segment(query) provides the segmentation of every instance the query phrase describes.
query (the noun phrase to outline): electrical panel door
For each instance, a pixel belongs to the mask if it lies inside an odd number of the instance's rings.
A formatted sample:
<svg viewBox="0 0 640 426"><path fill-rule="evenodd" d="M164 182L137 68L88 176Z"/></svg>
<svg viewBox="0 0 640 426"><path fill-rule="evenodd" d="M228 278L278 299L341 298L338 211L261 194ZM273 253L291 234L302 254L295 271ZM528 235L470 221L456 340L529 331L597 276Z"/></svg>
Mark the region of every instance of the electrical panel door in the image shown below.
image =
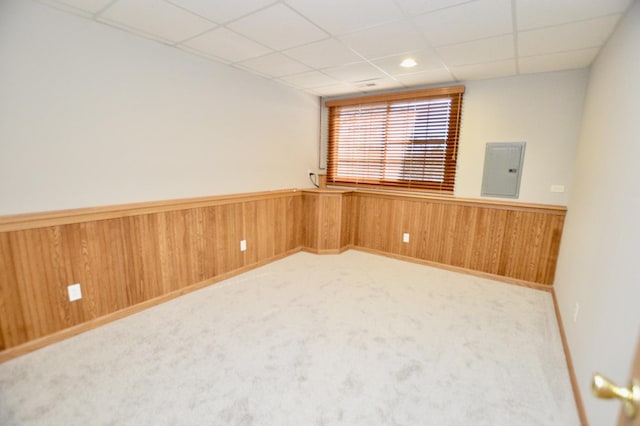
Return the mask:
<svg viewBox="0 0 640 426"><path fill-rule="evenodd" d="M524 156L525 146L525 142L514 142L510 143L486 143L484 170L481 195L491 197L514 198L518 198Z"/></svg>

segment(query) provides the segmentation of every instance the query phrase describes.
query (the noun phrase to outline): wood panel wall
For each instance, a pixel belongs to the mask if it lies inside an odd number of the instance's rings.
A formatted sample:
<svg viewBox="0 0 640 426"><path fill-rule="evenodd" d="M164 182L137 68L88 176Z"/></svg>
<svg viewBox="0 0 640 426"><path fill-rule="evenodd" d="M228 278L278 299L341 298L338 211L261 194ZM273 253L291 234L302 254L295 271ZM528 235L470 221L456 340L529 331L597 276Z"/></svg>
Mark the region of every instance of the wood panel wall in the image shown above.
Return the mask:
<svg viewBox="0 0 640 426"><path fill-rule="evenodd" d="M286 190L270 192L87 209L0 218L0 362L7 349L25 347L38 348L32 343L85 325L87 329L100 324L100 318L113 318L159 302L304 249L319 254L338 253L351 247L391 256L484 273L547 286L552 285L566 209L562 207L384 193L372 191L305 190ZM81 283L83 299L72 303L68 301L67 285ZM241 253L239 245L241 239L247 240L247 250ZM410 243L402 243L403 232L410 233Z"/></svg>
<svg viewBox="0 0 640 426"><path fill-rule="evenodd" d="M303 250L318 254L334 254L339 253L350 247L352 240L352 225L353 219L351 210L352 200L351 191L329 190L303 190L303 220L304 224Z"/></svg>
<svg viewBox="0 0 640 426"><path fill-rule="evenodd" d="M566 211L565 207L440 198L436 197L418 197L359 192L355 195L357 206L353 208L357 213L355 227L354 246L372 251L506 277L532 283L552 285ZM405 232L411 234L409 243L402 243L402 236Z"/></svg>
<svg viewBox="0 0 640 426"><path fill-rule="evenodd" d="M301 246L302 226L299 220L301 213L301 193L297 191L284 191L243 197L217 198L197 201L187 200L183 203L137 207L124 214L116 209L75 212L71 216L32 215L2 219L0 223L0 315L0 350L13 347L186 288L194 284L276 259L296 250ZM83 298L73 303L68 301L67 285L80 282ZM241 253L239 243L244 238L247 242L247 250Z"/></svg>

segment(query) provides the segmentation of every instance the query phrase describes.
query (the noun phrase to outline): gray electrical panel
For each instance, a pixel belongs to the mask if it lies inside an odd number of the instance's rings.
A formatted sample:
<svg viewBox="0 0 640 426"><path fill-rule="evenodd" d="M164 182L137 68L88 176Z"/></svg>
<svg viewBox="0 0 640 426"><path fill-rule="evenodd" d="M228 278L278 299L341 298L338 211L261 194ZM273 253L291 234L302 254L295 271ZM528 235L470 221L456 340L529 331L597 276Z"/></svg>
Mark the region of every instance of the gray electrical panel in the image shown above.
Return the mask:
<svg viewBox="0 0 640 426"><path fill-rule="evenodd" d="M481 195L491 197L514 198L518 198L525 148L525 142L513 142L509 143L487 143L486 146L483 178Z"/></svg>

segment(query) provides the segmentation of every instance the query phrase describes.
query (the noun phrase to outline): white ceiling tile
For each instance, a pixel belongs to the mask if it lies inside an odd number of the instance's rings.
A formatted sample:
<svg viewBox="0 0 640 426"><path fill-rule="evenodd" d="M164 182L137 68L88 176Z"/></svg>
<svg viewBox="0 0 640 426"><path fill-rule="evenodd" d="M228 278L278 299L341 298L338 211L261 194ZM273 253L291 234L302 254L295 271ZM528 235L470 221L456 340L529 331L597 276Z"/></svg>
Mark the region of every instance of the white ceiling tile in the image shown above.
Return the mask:
<svg viewBox="0 0 640 426"><path fill-rule="evenodd" d="M449 71L444 68L433 70L411 74L400 75L396 77L398 80L408 87L414 86L435 84L455 81L455 80Z"/></svg>
<svg viewBox="0 0 640 426"><path fill-rule="evenodd" d="M223 27L220 27L187 41L183 45L188 47L223 59L230 62L236 62L263 55L272 52L271 50L229 30Z"/></svg>
<svg viewBox="0 0 640 426"><path fill-rule="evenodd" d="M354 50L368 59L373 59L422 49L426 46L424 40L418 32L414 30L410 22L402 20L385 24L350 34L340 37L343 42Z"/></svg>
<svg viewBox="0 0 640 426"><path fill-rule="evenodd" d="M281 80L290 84L297 87L304 88L312 88L324 86L332 85L340 83L339 81L320 72L316 71L308 72L294 75L281 78Z"/></svg>
<svg viewBox="0 0 640 426"><path fill-rule="evenodd" d="M184 8L206 18L218 23L224 23L238 18L262 8L270 4L274 3L274 0L214 0L167 0L169 2Z"/></svg>
<svg viewBox="0 0 640 426"><path fill-rule="evenodd" d="M479 63L493 62L506 59L514 58L514 42L512 35L509 35L473 41L435 49L447 66L458 66Z"/></svg>
<svg viewBox="0 0 640 426"><path fill-rule="evenodd" d="M592 48L590 49L578 50L539 56L525 57L519 59L518 62L520 73L529 73L546 72L564 70L585 68L589 66L596 56L599 50L598 48Z"/></svg>
<svg viewBox="0 0 640 426"><path fill-rule="evenodd" d="M189 52L322 96L450 82L456 79L479 79L527 73L583 68L589 66L633 0L294 0L37 0L62 10L80 15L168 44ZM410 54L419 63L415 68L405 69L398 64ZM514 25L519 33L513 36Z"/></svg>
<svg viewBox="0 0 640 426"><path fill-rule="evenodd" d="M369 81L365 83L359 83L354 85L361 91L364 92L368 92L398 88L403 88L404 86L400 81L394 80L390 78L385 78L387 79L382 79Z"/></svg>
<svg viewBox="0 0 640 426"><path fill-rule="evenodd" d="M351 85L344 83L319 87L307 90L311 93L321 96L327 97L332 96L336 96L346 94L356 93L360 93L359 89L358 89Z"/></svg>
<svg viewBox="0 0 640 426"><path fill-rule="evenodd" d="M366 62L362 62L360 63L352 64L323 70L324 73L338 80L353 83L388 77L383 72Z"/></svg>
<svg viewBox="0 0 640 426"><path fill-rule="evenodd" d="M213 23L202 18L161 0L127 0L116 2L100 15L100 19L108 22L117 24L173 42L178 42L215 27Z"/></svg>
<svg viewBox="0 0 640 426"><path fill-rule="evenodd" d="M276 4L232 23L228 27L250 38L256 40L276 50L281 50L323 39L329 37L326 33L283 4Z"/></svg>
<svg viewBox="0 0 640 426"><path fill-rule="evenodd" d="M207 59L226 64L232 64L232 61L226 60L211 54L198 50L188 47L190 46L182 45L176 45L176 47L182 50L190 53L196 55L200 56Z"/></svg>
<svg viewBox="0 0 640 426"><path fill-rule="evenodd" d="M518 33L518 51L520 56L532 56L551 53L596 47L603 45L615 27L621 16L615 15L596 19L534 30L521 32Z"/></svg>
<svg viewBox="0 0 640 426"><path fill-rule="evenodd" d="M542 27L556 25L576 21L590 19L607 15L624 13L633 0L516 0L517 27L520 31Z"/></svg>
<svg viewBox="0 0 640 426"><path fill-rule="evenodd" d="M432 50L422 50L424 51L410 52L404 54L391 56L374 60L372 62L390 75L395 76L405 74L413 74L433 69L443 68L444 64ZM400 64L403 60L409 58L411 58L415 60L417 64L416 66L409 68L402 67Z"/></svg>
<svg viewBox="0 0 640 426"><path fill-rule="evenodd" d="M459 80L475 80L511 76L516 74L516 65L515 60L508 60L489 63L469 65L449 68L454 77Z"/></svg>
<svg viewBox="0 0 640 426"><path fill-rule="evenodd" d="M396 0L397 2L404 11L409 14L421 14L451 7L457 5L470 2L472 0L431 0L427 1L423 0Z"/></svg>
<svg viewBox="0 0 640 426"><path fill-rule="evenodd" d="M473 2L467 3L416 17L414 20L432 46L441 46L465 42L476 39L496 36L511 33L513 29L512 23L511 0L478 0Z"/></svg>
<svg viewBox="0 0 640 426"><path fill-rule="evenodd" d="M243 71L244 71L248 73L262 77L266 79L273 79L274 77L266 73L261 72L244 66L240 63L234 63L229 65L232 67Z"/></svg>
<svg viewBox="0 0 640 426"><path fill-rule="evenodd" d="M301 63L290 58L280 53L271 54L248 60L240 63L240 65L253 71L273 77L280 77L289 75L298 74L303 72L310 71L310 68Z"/></svg>
<svg viewBox="0 0 640 426"><path fill-rule="evenodd" d="M402 18L402 12L392 0L325 0L321 1L315 0L287 0L288 4L322 28L334 35L341 34L373 26L393 20Z"/></svg>
<svg viewBox="0 0 640 426"><path fill-rule="evenodd" d="M338 66L340 65L362 61L362 58L346 47L338 41L333 38L298 47L284 51L283 53L304 63L311 67L319 69Z"/></svg>
<svg viewBox="0 0 640 426"><path fill-rule="evenodd" d="M110 3L113 1L111 0L48 0L44 2L54 5L58 4L71 7L79 10L93 14L97 13Z"/></svg>

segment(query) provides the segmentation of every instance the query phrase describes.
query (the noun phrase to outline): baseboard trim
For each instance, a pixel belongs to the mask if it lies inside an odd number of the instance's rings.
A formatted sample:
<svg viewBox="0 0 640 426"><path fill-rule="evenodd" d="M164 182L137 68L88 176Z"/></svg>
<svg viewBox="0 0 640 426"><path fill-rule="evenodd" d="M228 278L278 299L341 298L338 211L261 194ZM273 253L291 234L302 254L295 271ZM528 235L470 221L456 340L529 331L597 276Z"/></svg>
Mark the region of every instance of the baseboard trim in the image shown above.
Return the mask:
<svg viewBox="0 0 640 426"><path fill-rule="evenodd" d="M550 292L553 296L554 304L561 334L577 405L581 416L581 420L586 419L577 387L577 383L570 357L565 335L552 286L540 284L450 265L415 258L352 245L348 245L337 249L315 249L307 247L299 247L250 265L245 266L209 279L193 284L189 286L118 311L25 343L0 352L0 363L4 362L9 360L109 323L197 290L206 287L288 256L301 251L319 255L340 254L351 249L396 259L466 274L538 290Z"/></svg>
<svg viewBox="0 0 640 426"><path fill-rule="evenodd" d="M568 343L556 295L555 290L551 289L551 293L556 317L561 337L566 362L577 410L580 420L582 426L587 426L589 425L588 421L582 400L581 393L578 384L577 376L573 364L571 354Z"/></svg>
<svg viewBox="0 0 640 426"><path fill-rule="evenodd" d="M480 277L515 285L548 292L552 292L552 286L504 276L489 273L470 269L416 258L408 256L400 255L358 246L352 246L351 249L401 260L456 272Z"/></svg>
<svg viewBox="0 0 640 426"><path fill-rule="evenodd" d="M497 275L439 263L414 258L356 246L349 247L356 250L420 264L481 277L538 290L549 292L552 297L555 313L559 329L566 362L578 414L582 426L589 426L589 424L578 384L577 376L575 372L569 347L554 288L550 285L546 285Z"/></svg>
<svg viewBox="0 0 640 426"><path fill-rule="evenodd" d="M301 251L302 247L299 247L269 258L193 284L183 288L114 312L69 328L64 329L49 335L0 351L0 363L2 363L42 348L104 325L117 320L139 312L200 289L204 288L286 257Z"/></svg>
<svg viewBox="0 0 640 426"><path fill-rule="evenodd" d="M353 246L349 245L345 246L338 249L318 249L306 247L301 247L301 251L307 252L312 254L321 255L340 254L348 250L353 248Z"/></svg>

